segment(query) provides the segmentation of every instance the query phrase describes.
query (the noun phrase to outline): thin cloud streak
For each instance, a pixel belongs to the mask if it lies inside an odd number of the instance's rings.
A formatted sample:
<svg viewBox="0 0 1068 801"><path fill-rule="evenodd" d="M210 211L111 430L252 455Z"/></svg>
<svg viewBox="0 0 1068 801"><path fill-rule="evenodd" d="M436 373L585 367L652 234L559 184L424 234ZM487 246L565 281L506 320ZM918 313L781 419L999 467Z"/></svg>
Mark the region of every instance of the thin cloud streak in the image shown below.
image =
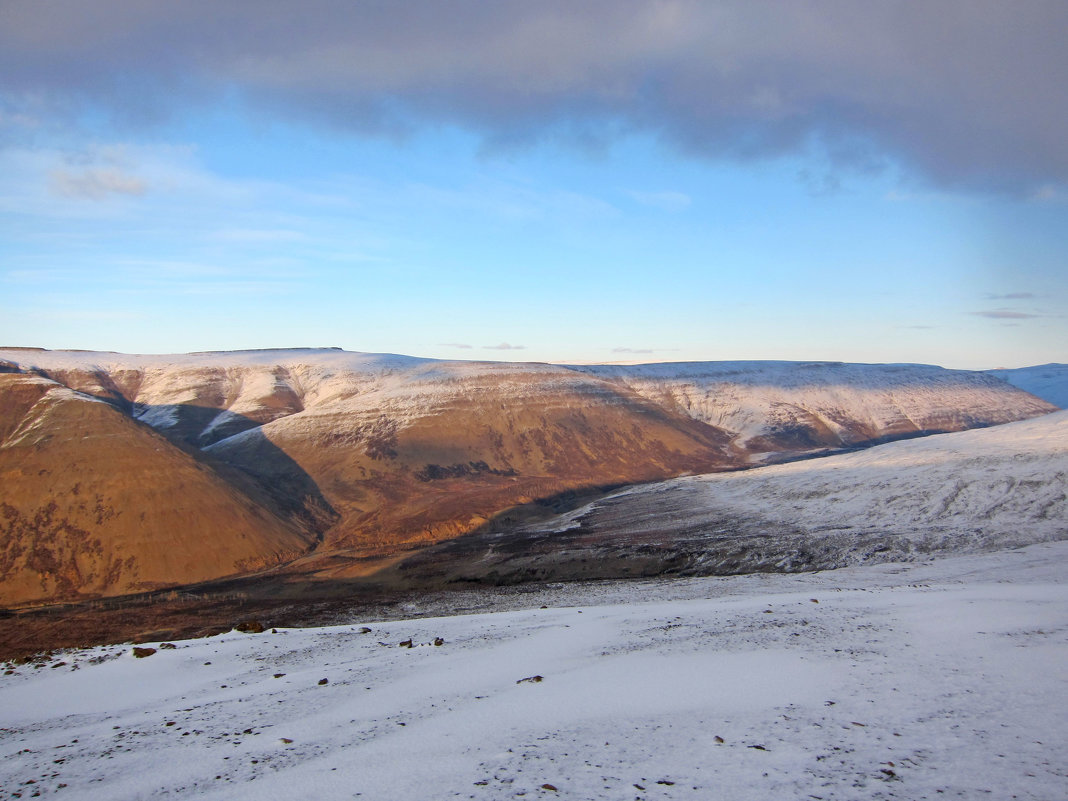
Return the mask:
<svg viewBox="0 0 1068 801"><path fill-rule="evenodd" d="M91 169L79 171L72 171L57 169L50 174L50 187L54 193L66 197L93 200L100 200L112 195L142 196L148 189L146 182L139 177L114 169Z"/></svg>
<svg viewBox="0 0 1068 801"><path fill-rule="evenodd" d="M990 310L969 312L973 315L991 319L1034 319L1040 317L1040 315L1010 310Z"/></svg>

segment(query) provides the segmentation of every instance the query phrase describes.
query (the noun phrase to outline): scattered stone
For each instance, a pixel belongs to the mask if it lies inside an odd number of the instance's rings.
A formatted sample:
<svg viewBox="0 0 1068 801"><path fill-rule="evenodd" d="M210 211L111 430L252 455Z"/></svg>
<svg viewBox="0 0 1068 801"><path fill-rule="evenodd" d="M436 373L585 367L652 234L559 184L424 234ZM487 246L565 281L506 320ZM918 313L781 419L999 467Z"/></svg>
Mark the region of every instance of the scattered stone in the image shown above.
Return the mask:
<svg viewBox="0 0 1068 801"><path fill-rule="evenodd" d="M722 744L725 743L725 739L718 735L713 737L714 741L718 744Z"/></svg>
<svg viewBox="0 0 1068 801"><path fill-rule="evenodd" d="M646 788L642 785L636 783L632 785L637 789L641 791L645 791Z"/></svg>
<svg viewBox="0 0 1068 801"><path fill-rule="evenodd" d="M662 785L669 786L673 786L676 782L664 779L657 780L657 784Z"/></svg>
<svg viewBox="0 0 1068 801"><path fill-rule="evenodd" d="M132 653L135 658L146 658L156 653L156 649L148 647L138 647L134 646Z"/></svg>
<svg viewBox="0 0 1068 801"><path fill-rule="evenodd" d="M359 628L358 633L363 634L371 633L372 629L369 627L364 626L364 627Z"/></svg>
<svg viewBox="0 0 1068 801"><path fill-rule="evenodd" d="M769 750L763 745L758 744L756 745L751 745L747 747L753 749L757 750L766 751Z"/></svg>
<svg viewBox="0 0 1068 801"><path fill-rule="evenodd" d="M554 792L558 792L558 788L550 783L546 783L541 786L540 790L541 789Z"/></svg>
<svg viewBox="0 0 1068 801"><path fill-rule="evenodd" d="M812 598L809 600L813 603L817 604L819 603L818 599L814 598Z"/></svg>
<svg viewBox="0 0 1068 801"><path fill-rule="evenodd" d="M285 676L287 674L283 673L275 673L277 674L273 674L273 678L277 679Z"/></svg>
<svg viewBox="0 0 1068 801"><path fill-rule="evenodd" d="M851 722L851 725L859 727L866 727L866 724L865 724L858 722L855 721Z"/></svg>
<svg viewBox="0 0 1068 801"><path fill-rule="evenodd" d="M542 682L544 677L540 675L533 675L535 676L526 677L516 681L517 684L524 683L537 683Z"/></svg>
<svg viewBox="0 0 1068 801"><path fill-rule="evenodd" d="M171 727L176 725L176 721L169 721L165 723L166 728L167 727Z"/></svg>
<svg viewBox="0 0 1068 801"><path fill-rule="evenodd" d="M168 642L162 642L159 647L162 650L170 650L178 648L174 643Z"/></svg>
<svg viewBox="0 0 1068 801"><path fill-rule="evenodd" d="M442 646L445 642L443 638L439 637L435 637L433 644L435 646Z"/></svg>
<svg viewBox="0 0 1068 801"><path fill-rule="evenodd" d="M283 737L281 739L280 737L280 742L284 744L292 744L293 740L289 738Z"/></svg>
<svg viewBox="0 0 1068 801"><path fill-rule="evenodd" d="M233 628L238 631L245 633L260 633L264 632L265 628L259 620L251 619L239 623Z"/></svg>
<svg viewBox="0 0 1068 801"><path fill-rule="evenodd" d="M413 642L411 638L406 640L399 643L398 646L399 647L413 648Z"/></svg>
<svg viewBox="0 0 1068 801"><path fill-rule="evenodd" d="M323 678L319 680L318 685L323 686L321 685L325 685L329 683L327 678Z"/></svg>

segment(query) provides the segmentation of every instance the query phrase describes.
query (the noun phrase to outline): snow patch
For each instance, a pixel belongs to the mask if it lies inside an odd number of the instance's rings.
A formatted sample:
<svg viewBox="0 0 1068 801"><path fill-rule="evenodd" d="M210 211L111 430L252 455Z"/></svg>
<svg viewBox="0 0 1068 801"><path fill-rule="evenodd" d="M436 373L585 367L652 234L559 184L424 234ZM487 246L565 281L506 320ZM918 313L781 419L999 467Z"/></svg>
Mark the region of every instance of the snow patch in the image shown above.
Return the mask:
<svg viewBox="0 0 1068 801"><path fill-rule="evenodd" d="M116 800L160 797L259 801L263 798L556 798L585 800L631 798L825 799L975 797L1059 798L1066 780L1057 755L1068 747L1068 729L1060 704L1068 661L1068 542L979 556L793 576L754 576L613 584L610 605L585 605L605 596L605 585L567 588L569 606L440 618L349 625L184 641L140 660L125 645L56 654L50 666L21 665L0 679L0 785L48 794L66 788Z"/></svg>

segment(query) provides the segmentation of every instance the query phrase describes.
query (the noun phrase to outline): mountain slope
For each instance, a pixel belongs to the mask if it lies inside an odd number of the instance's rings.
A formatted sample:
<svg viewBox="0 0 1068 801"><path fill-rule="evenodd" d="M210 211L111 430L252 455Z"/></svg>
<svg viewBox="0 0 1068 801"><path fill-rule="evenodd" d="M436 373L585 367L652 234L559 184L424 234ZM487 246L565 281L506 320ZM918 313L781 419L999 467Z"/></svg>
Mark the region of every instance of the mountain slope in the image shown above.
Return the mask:
<svg viewBox="0 0 1068 801"><path fill-rule="evenodd" d="M297 557L315 540L239 491L199 459L183 452L146 426L126 416L112 406L38 376L0 374L0 480L0 605L130 593L243 573Z"/></svg>
<svg viewBox="0 0 1068 801"><path fill-rule="evenodd" d="M575 503L576 493L736 467L919 434L996 424L1046 413L1054 407L991 376L925 366L763 362L574 367L527 363L449 362L386 354L359 354L327 348L154 356L91 352L0 349L1 369L49 380L104 401L98 414L104 431L124 421L123 435L142 439L151 425L178 452L228 486L238 510L252 503L273 528L280 523L305 546L321 535L320 562L298 568L318 571L324 562L358 574L375 568L364 559L394 558L401 552L497 525L511 508L535 502L549 509ZM216 576L234 572L248 544L215 542L232 535L213 533L202 554ZM79 441L79 430L55 428L50 452L37 455L43 469L56 470L69 447L89 454L100 438ZM25 475L21 486L5 485L2 497L44 499L57 493L51 474ZM128 494L115 508L128 519L153 511L171 495ZM102 474L127 485L148 479L136 462L106 462L99 456ZM247 556L258 566L296 551L287 545ZM195 570L175 567L173 581L185 581ZM1 410L0 431L16 414ZM195 528L202 536L209 522L206 515Z"/></svg>
<svg viewBox="0 0 1068 801"><path fill-rule="evenodd" d="M964 553L1068 539L1068 410L1037 418L986 429L886 444L858 452L715 475L687 477L626 489L551 519L440 546L406 561L397 570L411 581L511 581L670 572L712 574L829 569L860 563L922 559L934 553Z"/></svg>
<svg viewBox="0 0 1068 801"><path fill-rule="evenodd" d="M995 369L986 372L1061 408L1068 408L1068 365L1052 363L1043 365L1013 369Z"/></svg>
<svg viewBox="0 0 1068 801"><path fill-rule="evenodd" d="M417 620L348 616L343 625L181 640L138 660L127 645L70 650L26 664L11 664L0 680L0 784L23 797L261 801L265 799L565 799L569 801L716 799L767 801L946 799L1064 799L1068 722L1064 713L1068 543L1048 543L1017 550L907 565L861 567L813 574L555 585L507 595L463 593L474 609L501 607L507 611L439 617L433 606L406 603L404 613L423 612Z"/></svg>
<svg viewBox="0 0 1068 801"><path fill-rule="evenodd" d="M735 434L737 443L759 460L769 452L848 447L921 434L945 432L1008 422L1052 411L1051 405L1025 396L1004 394L1005 387L982 373L949 370L929 365L901 364L878 365L825 362L716 362L708 363L673 363L626 366L594 366L577 368L621 384L644 396Z"/></svg>

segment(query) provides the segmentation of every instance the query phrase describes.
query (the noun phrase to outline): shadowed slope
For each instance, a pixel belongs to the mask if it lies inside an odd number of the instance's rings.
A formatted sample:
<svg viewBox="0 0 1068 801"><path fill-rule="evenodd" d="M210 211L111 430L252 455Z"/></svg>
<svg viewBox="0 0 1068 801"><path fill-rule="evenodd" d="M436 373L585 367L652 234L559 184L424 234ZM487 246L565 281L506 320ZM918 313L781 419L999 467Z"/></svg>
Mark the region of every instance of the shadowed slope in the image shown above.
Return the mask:
<svg viewBox="0 0 1068 801"><path fill-rule="evenodd" d="M0 604L10 604L121 594L183 584L256 570L299 556L315 540L295 525L286 523L228 484L209 466L110 406L35 375L0 374L0 409L4 413L0 444Z"/></svg>

